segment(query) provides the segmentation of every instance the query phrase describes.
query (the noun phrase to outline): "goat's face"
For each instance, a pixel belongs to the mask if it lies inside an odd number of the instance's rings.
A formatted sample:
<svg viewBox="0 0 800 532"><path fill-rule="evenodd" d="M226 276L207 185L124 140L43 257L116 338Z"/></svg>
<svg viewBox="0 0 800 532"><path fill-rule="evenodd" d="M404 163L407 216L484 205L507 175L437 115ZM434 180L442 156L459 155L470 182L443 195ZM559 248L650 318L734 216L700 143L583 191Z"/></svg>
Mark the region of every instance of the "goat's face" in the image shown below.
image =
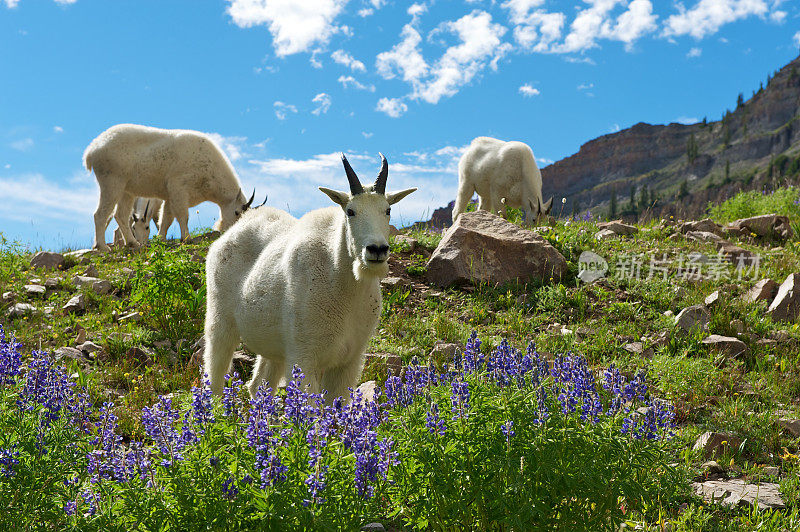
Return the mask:
<svg viewBox="0 0 800 532"><path fill-rule="evenodd" d="M150 225L145 216L140 216L134 213L132 216L131 227L134 238L141 244L145 243L149 240L150 230Z"/></svg>
<svg viewBox="0 0 800 532"><path fill-rule="evenodd" d="M533 201L529 201L530 208L533 215L532 220L527 223L534 225L541 225L546 222L553 205L553 200L552 196L543 206L541 200L537 197L535 202Z"/></svg>
<svg viewBox="0 0 800 532"><path fill-rule="evenodd" d="M374 185L363 187L343 154L342 158L351 188L349 193L320 187L321 190L343 209L348 250L354 261L354 272L362 271L373 275L384 276L388 273L389 237L389 223L392 205L415 190L414 188L394 193L385 193L386 179L388 175L388 164L382 155L382 168Z"/></svg>
<svg viewBox="0 0 800 532"><path fill-rule="evenodd" d="M226 231L231 226L248 210L250 209L255 196L255 188L250 198L246 199L245 195L240 191L235 200L220 208L221 214L220 220L215 223L213 229L222 232ZM268 197L266 197L263 203L253 208L258 208L266 203Z"/></svg>

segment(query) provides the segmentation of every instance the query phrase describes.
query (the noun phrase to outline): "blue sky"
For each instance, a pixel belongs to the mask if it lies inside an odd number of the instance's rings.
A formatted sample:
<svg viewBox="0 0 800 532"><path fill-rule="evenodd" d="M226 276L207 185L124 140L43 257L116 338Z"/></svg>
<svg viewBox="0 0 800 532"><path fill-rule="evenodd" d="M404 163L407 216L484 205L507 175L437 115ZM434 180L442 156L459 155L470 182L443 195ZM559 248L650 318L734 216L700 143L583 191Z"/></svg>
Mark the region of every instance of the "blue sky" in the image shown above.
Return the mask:
<svg viewBox="0 0 800 532"><path fill-rule="evenodd" d="M87 144L109 125L126 122L212 133L231 158L245 189L270 194L269 204L299 214L330 203L316 186L347 188L337 153L344 150L364 181L378 172L380 150L390 161L389 189L418 186L420 190L393 208L393 223L406 224L422 218L454 197L459 153L476 135L528 142L541 166L574 153L586 141L641 121L656 123L718 119L726 108L733 108L739 91L748 98L769 73L796 57L800 41L800 7L790 0L687 0L682 3L645 0L498 0L401 2L388 0L156 0L0 0L0 233L38 248L90 246L98 191L94 177L82 168L81 155ZM216 206L205 204L190 212L190 227L211 226L218 213Z"/></svg>

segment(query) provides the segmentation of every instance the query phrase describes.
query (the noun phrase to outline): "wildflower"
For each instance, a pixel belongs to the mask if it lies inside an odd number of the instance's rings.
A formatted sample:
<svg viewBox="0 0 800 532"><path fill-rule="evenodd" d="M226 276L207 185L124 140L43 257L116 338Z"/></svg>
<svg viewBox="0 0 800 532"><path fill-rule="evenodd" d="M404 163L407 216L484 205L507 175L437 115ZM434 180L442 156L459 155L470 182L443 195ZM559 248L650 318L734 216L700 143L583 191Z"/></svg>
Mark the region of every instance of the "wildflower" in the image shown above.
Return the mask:
<svg viewBox="0 0 800 532"><path fill-rule="evenodd" d="M229 477L228 479L223 482L222 488L223 496L227 499L232 501L237 498L239 491L234 481L233 477Z"/></svg>
<svg viewBox="0 0 800 532"><path fill-rule="evenodd" d="M66 515L70 515L70 516L75 514L77 505L75 501L73 500L74 501L69 501L64 504L63 509Z"/></svg>
<svg viewBox="0 0 800 532"><path fill-rule="evenodd" d="M237 421L241 412L241 402L239 399L239 392L243 384L243 383L239 378L238 373L234 372L232 376L226 374L226 381L229 381L229 385L223 389L223 397L222 399L225 416L233 419L234 423Z"/></svg>
<svg viewBox="0 0 800 532"><path fill-rule="evenodd" d="M454 414L453 419L457 419L466 417L466 413L469 409L469 401L470 397L469 386L466 381L453 381L451 385L451 401L452 405L451 410Z"/></svg>
<svg viewBox="0 0 800 532"><path fill-rule="evenodd" d="M438 406L436 403L432 403L429 411L426 415L426 427L431 434L437 434L440 436L444 436L446 432L445 420L440 419L439 414Z"/></svg>
<svg viewBox="0 0 800 532"><path fill-rule="evenodd" d="M15 445L9 448L0 448L0 474L6 478L12 477L15 473L12 466L19 464L19 460L16 458L19 456L19 452L14 450L17 446Z"/></svg>

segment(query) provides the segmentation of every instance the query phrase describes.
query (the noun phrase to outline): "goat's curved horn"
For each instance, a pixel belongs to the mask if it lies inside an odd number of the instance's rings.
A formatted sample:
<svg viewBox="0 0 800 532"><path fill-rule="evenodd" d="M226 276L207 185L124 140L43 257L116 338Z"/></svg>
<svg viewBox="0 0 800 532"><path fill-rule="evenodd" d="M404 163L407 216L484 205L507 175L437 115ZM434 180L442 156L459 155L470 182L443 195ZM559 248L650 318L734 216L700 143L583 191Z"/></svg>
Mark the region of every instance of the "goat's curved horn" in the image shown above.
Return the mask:
<svg viewBox="0 0 800 532"><path fill-rule="evenodd" d="M350 187L351 193L353 195L359 194L364 192L363 186L361 184L356 174L350 165L343 152L341 156Z"/></svg>
<svg viewBox="0 0 800 532"><path fill-rule="evenodd" d="M266 202L268 198L268 195L265 195L265 198L263 202L259 206L255 207L258 208L264 205Z"/></svg>
<svg viewBox="0 0 800 532"><path fill-rule="evenodd" d="M147 220L147 215L150 205L150 200L147 201L146 206L142 217L143 217L144 220Z"/></svg>
<svg viewBox="0 0 800 532"><path fill-rule="evenodd" d="M245 209L250 207L254 199L255 192L255 188L250 198L246 203L244 206Z"/></svg>
<svg viewBox="0 0 800 532"><path fill-rule="evenodd" d="M385 190L388 173L388 164L386 159L382 153L379 153L382 162L380 171L374 185L374 191L381 194L385 194Z"/></svg>

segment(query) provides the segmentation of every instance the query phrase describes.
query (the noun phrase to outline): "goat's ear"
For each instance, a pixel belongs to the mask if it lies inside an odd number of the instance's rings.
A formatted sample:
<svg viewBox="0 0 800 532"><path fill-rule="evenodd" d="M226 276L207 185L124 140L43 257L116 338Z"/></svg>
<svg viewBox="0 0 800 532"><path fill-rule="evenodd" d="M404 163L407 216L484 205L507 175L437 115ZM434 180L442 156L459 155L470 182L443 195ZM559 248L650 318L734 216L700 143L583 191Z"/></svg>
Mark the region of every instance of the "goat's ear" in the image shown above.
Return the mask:
<svg viewBox="0 0 800 532"><path fill-rule="evenodd" d="M400 191L386 194L387 202L391 205L396 203L408 195L417 190L417 188L411 188L404 190Z"/></svg>
<svg viewBox="0 0 800 532"><path fill-rule="evenodd" d="M328 196L331 200L344 208L348 204L350 200L350 195L346 192L338 191L324 187L319 187L319 189Z"/></svg>
<svg viewBox="0 0 800 532"><path fill-rule="evenodd" d="M551 211L553 204L553 197L551 197L547 203L546 202L544 206L544 210L543 215L548 215Z"/></svg>

